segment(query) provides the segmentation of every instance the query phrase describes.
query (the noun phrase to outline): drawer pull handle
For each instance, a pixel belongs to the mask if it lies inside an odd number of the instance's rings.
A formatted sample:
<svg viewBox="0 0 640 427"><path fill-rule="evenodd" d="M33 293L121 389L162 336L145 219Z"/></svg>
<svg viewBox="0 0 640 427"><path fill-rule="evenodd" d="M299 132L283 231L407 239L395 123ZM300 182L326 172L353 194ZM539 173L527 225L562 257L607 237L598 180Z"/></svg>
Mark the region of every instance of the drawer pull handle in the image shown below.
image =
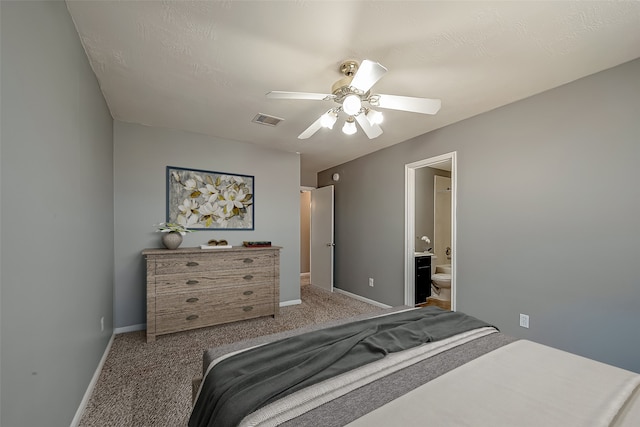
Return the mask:
<svg viewBox="0 0 640 427"><path fill-rule="evenodd" d="M199 263L191 261L192 262L187 262L186 266L192 267L193 266L198 266L199 264Z"/></svg>
<svg viewBox="0 0 640 427"><path fill-rule="evenodd" d="M193 297L191 298L189 298L185 301L189 303L194 303L200 300L198 299L200 298Z"/></svg>
<svg viewBox="0 0 640 427"><path fill-rule="evenodd" d="M199 316L197 315L190 315L186 317L187 318L185 319L189 321L198 319Z"/></svg>
<svg viewBox="0 0 640 427"><path fill-rule="evenodd" d="M197 280L189 280L185 283L188 285L194 285L199 283L199 281Z"/></svg>
<svg viewBox="0 0 640 427"><path fill-rule="evenodd" d="M254 309L253 308L252 306L245 306L244 308L243 306L243 310L244 312L248 312Z"/></svg>
<svg viewBox="0 0 640 427"><path fill-rule="evenodd" d="M249 275L245 275L244 278L246 280L251 280L253 277L253 275L247 274Z"/></svg>
<svg viewBox="0 0 640 427"><path fill-rule="evenodd" d="M254 260L250 258L246 258L242 261L245 263L253 263Z"/></svg>
<svg viewBox="0 0 640 427"><path fill-rule="evenodd" d="M253 291L248 290L248 291L243 292L243 295L248 296L253 294Z"/></svg>

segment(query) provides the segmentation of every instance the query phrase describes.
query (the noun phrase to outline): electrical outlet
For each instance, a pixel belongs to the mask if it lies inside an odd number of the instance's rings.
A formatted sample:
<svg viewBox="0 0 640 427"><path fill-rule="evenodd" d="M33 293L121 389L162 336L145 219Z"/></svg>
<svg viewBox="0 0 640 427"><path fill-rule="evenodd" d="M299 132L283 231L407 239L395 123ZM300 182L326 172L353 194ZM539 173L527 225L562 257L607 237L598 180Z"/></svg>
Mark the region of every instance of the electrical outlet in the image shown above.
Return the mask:
<svg viewBox="0 0 640 427"><path fill-rule="evenodd" d="M100 322L101 326L101 330L103 333L104 329L104 317L105 316L101 317Z"/></svg>
<svg viewBox="0 0 640 427"><path fill-rule="evenodd" d="M374 287L374 280L373 278L369 278L369 285L370 287Z"/></svg>
<svg viewBox="0 0 640 427"><path fill-rule="evenodd" d="M529 328L529 315L524 314L520 314L520 321L519 326L525 328Z"/></svg>

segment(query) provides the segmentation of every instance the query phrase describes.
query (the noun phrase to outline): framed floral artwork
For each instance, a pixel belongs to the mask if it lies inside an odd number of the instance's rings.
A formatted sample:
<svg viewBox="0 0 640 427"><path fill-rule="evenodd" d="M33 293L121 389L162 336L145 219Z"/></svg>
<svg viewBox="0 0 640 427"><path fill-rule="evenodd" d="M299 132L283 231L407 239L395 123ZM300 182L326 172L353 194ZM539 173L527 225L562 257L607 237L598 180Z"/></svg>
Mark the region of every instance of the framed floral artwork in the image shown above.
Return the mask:
<svg viewBox="0 0 640 427"><path fill-rule="evenodd" d="M253 176L167 166L166 174L167 188L166 222L180 224L191 230L254 230L254 180Z"/></svg>

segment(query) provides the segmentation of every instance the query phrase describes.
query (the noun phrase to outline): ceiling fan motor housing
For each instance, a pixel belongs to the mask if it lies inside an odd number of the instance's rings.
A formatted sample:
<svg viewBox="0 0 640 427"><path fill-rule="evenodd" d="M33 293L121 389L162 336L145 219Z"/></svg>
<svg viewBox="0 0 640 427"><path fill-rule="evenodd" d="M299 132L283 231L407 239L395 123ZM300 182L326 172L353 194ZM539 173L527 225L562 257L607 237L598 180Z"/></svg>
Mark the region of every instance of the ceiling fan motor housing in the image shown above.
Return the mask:
<svg viewBox="0 0 640 427"><path fill-rule="evenodd" d="M358 62L354 60L347 60L343 62L342 62L339 68L339 71L343 74L348 77L353 77L357 71L359 66Z"/></svg>
<svg viewBox="0 0 640 427"><path fill-rule="evenodd" d="M350 88L350 84L352 80L352 77L346 77L339 80L333 84L331 89L331 93L336 96L336 101L339 102L346 96L355 92Z"/></svg>
<svg viewBox="0 0 640 427"><path fill-rule="evenodd" d="M351 86L351 82L359 67L358 61L352 60L348 60L341 63L339 70L345 77L335 82L331 88L331 93L335 96L334 101L339 104L342 104L346 97L350 95L355 95L360 98L361 102L368 101L369 93L365 93Z"/></svg>

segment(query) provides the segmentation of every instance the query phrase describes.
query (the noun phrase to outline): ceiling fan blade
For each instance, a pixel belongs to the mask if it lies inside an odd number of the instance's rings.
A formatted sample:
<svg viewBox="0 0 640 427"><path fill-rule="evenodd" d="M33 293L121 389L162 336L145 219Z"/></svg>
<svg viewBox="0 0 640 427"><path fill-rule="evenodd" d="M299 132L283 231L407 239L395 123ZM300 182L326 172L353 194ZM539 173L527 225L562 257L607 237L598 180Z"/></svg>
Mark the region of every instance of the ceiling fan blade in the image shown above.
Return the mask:
<svg viewBox="0 0 640 427"><path fill-rule="evenodd" d="M329 94L316 93L298 92L272 91L266 94L267 98L276 99L287 99L310 100L330 100L336 97L335 95Z"/></svg>
<svg viewBox="0 0 640 427"><path fill-rule="evenodd" d="M364 114L358 114L355 118L369 139L373 139L381 135L383 132L379 125L375 124L371 124Z"/></svg>
<svg viewBox="0 0 640 427"><path fill-rule="evenodd" d="M370 60L363 60L349 85L366 93L388 70L385 67L378 63Z"/></svg>
<svg viewBox="0 0 640 427"><path fill-rule="evenodd" d="M410 97L402 96L377 94L379 95L375 95L378 99L373 105L383 108L414 112L425 114L436 114L439 110L441 106L441 99L434 99Z"/></svg>
<svg viewBox="0 0 640 427"><path fill-rule="evenodd" d="M321 116L314 122L304 131L298 136L298 139L306 139L310 137L314 134L321 128L322 128L321 122L322 116Z"/></svg>

